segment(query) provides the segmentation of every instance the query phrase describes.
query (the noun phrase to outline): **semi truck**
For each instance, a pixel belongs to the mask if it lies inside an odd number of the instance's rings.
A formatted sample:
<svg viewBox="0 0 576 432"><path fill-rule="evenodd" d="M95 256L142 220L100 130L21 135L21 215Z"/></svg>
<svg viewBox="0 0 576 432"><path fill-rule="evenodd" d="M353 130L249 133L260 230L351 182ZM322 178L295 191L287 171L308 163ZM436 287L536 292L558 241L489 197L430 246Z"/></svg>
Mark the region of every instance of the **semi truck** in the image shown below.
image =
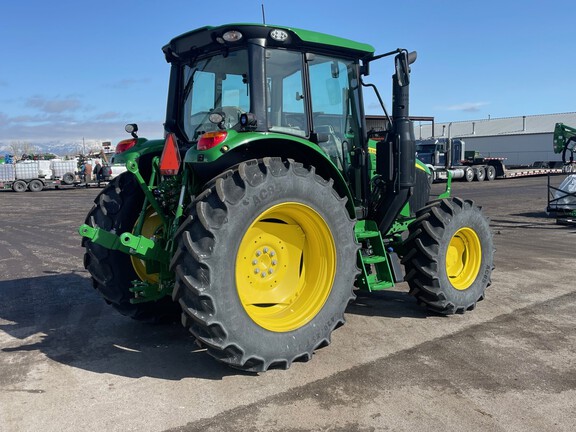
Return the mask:
<svg viewBox="0 0 576 432"><path fill-rule="evenodd" d="M429 168L432 182L447 180L449 173L455 179L460 179L466 181L491 181L497 179L510 178L562 173L565 169L561 162L536 161L531 167L508 169L505 164L505 158L495 158L483 157L475 150L466 150L466 145L463 139L447 138L434 138L416 141L417 158Z"/></svg>

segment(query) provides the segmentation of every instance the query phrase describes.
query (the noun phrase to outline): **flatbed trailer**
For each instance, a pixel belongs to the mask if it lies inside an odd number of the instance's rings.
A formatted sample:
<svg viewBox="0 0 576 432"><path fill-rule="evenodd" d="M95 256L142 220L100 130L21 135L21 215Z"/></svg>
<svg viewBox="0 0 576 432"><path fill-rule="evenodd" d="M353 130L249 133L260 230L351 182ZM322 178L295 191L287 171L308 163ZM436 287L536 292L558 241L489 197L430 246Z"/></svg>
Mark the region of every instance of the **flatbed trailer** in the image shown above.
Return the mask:
<svg viewBox="0 0 576 432"><path fill-rule="evenodd" d="M491 181L497 179L503 179L545 175L556 174L561 174L564 172L563 168L528 167L514 168L506 168L503 158L482 158L472 161L464 160L448 169L440 166L436 167L428 165L433 174L433 181L446 180L448 171L450 171L453 179L460 179L466 181Z"/></svg>
<svg viewBox="0 0 576 432"><path fill-rule="evenodd" d="M42 178L35 178L33 179L20 179L8 181L0 181L0 189L5 190L11 189L15 192L23 192L27 191L35 192L39 192L46 189L51 189L70 188L75 186L75 183L68 184L60 180L49 180Z"/></svg>
<svg viewBox="0 0 576 432"><path fill-rule="evenodd" d="M543 175L556 174L563 174L563 169L553 168L546 169L540 168L528 168L526 169L514 169L506 170L500 178L511 178L522 177Z"/></svg>

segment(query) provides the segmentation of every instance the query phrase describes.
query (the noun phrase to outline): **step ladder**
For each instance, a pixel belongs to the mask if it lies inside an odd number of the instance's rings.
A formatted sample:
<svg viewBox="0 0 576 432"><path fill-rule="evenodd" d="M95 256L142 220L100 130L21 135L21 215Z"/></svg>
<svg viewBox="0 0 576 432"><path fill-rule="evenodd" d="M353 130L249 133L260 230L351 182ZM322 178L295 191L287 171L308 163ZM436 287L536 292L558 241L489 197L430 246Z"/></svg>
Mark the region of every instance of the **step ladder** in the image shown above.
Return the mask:
<svg viewBox="0 0 576 432"><path fill-rule="evenodd" d="M358 279L357 284L360 289L371 291L387 289L395 286L394 277L392 273L390 265L381 234L376 223L371 220L363 220L357 222L354 228L356 239L361 245L358 255L359 266L361 270L361 274Z"/></svg>

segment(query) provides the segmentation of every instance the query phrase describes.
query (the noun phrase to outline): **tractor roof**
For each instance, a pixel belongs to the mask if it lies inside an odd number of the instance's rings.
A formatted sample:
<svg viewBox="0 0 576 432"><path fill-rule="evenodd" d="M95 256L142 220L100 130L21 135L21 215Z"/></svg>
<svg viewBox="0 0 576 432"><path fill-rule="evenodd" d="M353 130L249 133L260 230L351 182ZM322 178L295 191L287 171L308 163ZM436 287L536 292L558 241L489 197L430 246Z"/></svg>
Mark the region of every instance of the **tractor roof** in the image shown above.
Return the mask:
<svg viewBox="0 0 576 432"><path fill-rule="evenodd" d="M172 62L182 57L195 56L215 51L220 51L225 46L232 48L250 39L264 39L267 46L272 46L299 49L309 49L315 52L324 52L339 56L357 58L366 58L372 56L375 49L370 45L322 33L288 27L257 24L227 24L218 27L207 26L188 32L174 38L163 48L167 61ZM226 41L224 35L232 31L240 32L241 37L234 41ZM284 30L285 39L279 38L275 39L272 35L275 30Z"/></svg>

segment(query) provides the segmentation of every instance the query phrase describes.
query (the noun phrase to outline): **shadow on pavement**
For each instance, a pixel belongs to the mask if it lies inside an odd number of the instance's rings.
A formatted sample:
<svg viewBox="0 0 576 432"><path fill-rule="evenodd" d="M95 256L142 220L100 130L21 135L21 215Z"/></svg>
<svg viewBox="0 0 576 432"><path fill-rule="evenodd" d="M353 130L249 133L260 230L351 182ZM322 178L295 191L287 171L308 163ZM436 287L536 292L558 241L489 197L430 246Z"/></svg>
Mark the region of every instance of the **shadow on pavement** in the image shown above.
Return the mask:
<svg viewBox="0 0 576 432"><path fill-rule="evenodd" d="M186 378L195 378L219 380L228 375L244 374L218 363L196 345L192 336L180 324L168 325L144 324L120 315L93 290L89 279L77 273L67 273L5 281L0 282L0 330L12 337L0 350L0 365L4 356L33 351L39 351L55 362L98 373L105 373L134 378L145 376L170 380L180 380ZM4 359L11 363L14 359Z"/></svg>
<svg viewBox="0 0 576 432"><path fill-rule="evenodd" d="M374 316L392 318L426 318L431 315L425 308L417 304L416 300L406 292L398 291L385 290L372 292L360 291L356 291L357 298L347 306L346 313L365 316Z"/></svg>

